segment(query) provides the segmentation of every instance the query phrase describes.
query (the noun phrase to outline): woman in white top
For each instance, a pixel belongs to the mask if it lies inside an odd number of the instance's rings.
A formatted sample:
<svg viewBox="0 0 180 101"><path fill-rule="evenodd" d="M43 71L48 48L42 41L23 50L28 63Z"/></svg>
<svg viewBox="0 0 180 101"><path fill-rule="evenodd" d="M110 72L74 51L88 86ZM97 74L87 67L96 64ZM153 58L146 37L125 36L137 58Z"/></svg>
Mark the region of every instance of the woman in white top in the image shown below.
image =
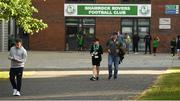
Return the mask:
<svg viewBox="0 0 180 101"><path fill-rule="evenodd" d="M128 55L129 53L129 48L131 41L131 39L128 33L125 33L125 44Z"/></svg>

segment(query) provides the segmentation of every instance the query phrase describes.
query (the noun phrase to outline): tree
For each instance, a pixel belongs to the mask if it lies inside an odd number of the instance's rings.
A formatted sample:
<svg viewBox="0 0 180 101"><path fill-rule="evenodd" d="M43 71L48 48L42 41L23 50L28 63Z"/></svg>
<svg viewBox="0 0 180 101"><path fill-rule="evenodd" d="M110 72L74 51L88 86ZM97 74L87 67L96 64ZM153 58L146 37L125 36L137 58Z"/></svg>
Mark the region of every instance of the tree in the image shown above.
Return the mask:
<svg viewBox="0 0 180 101"><path fill-rule="evenodd" d="M33 18L33 13L37 13L39 11L32 5L32 1L30 0L0 0L0 19L2 19L9 20L10 18L15 19L16 23L16 27L17 26L23 29L25 33L33 34L35 32L39 32L37 31L42 30L48 27L48 25L42 22L44 21L40 20L39 20L35 18Z"/></svg>

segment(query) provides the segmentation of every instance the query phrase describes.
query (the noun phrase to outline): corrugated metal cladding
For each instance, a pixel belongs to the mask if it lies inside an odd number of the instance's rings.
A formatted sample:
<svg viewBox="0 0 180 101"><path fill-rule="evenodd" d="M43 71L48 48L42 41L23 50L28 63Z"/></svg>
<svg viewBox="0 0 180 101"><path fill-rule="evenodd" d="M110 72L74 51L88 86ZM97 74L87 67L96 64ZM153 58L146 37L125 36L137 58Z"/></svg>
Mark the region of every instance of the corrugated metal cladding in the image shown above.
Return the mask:
<svg viewBox="0 0 180 101"><path fill-rule="evenodd" d="M5 20L0 20L0 51L7 51L8 49L8 22L4 21Z"/></svg>

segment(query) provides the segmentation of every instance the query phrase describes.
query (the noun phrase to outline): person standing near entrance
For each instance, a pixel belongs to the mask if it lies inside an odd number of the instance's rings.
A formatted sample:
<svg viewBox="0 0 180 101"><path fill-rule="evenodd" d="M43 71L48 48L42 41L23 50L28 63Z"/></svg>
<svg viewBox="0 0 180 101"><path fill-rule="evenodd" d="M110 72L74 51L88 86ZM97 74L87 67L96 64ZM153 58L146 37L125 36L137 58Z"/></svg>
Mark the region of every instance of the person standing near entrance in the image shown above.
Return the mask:
<svg viewBox="0 0 180 101"><path fill-rule="evenodd" d="M155 57L156 55L156 54L158 46L160 40L158 36L154 38L153 43L153 51Z"/></svg>
<svg viewBox="0 0 180 101"><path fill-rule="evenodd" d="M129 49L131 41L131 38L128 33L125 33L125 44L127 53L129 54Z"/></svg>
<svg viewBox="0 0 180 101"><path fill-rule="evenodd" d="M133 51L136 55L137 54L139 50L138 49L138 45L140 38L138 34L137 33L133 35Z"/></svg>
<svg viewBox="0 0 180 101"><path fill-rule="evenodd" d="M78 35L77 33L77 37L78 49L80 51L82 51L84 46L84 37L82 32L81 31Z"/></svg>
<svg viewBox="0 0 180 101"><path fill-rule="evenodd" d="M145 54L147 54L147 48L149 50L149 54L151 54L151 41L152 39L150 34L148 33L147 33L144 38L145 46Z"/></svg>
<svg viewBox="0 0 180 101"><path fill-rule="evenodd" d="M178 35L177 38L176 45L178 58L180 59L180 35Z"/></svg>
<svg viewBox="0 0 180 101"><path fill-rule="evenodd" d="M102 56L101 56L103 53L103 49L101 45L99 43L99 39L96 38L94 41L94 43L91 47L90 51L92 58L93 72L93 76L89 79L92 81L99 80L99 69L100 63L102 59Z"/></svg>
<svg viewBox="0 0 180 101"><path fill-rule="evenodd" d="M114 79L117 79L118 72L118 68L120 59L119 54L120 51L119 48L121 45L118 39L117 40L118 35L117 34L119 33L113 32L111 39L107 42L108 54L108 67L109 75L108 79L110 80L112 77L112 66L114 63Z"/></svg>
<svg viewBox="0 0 180 101"><path fill-rule="evenodd" d="M171 52L172 56L175 56L176 46L176 38L173 38L170 43L171 48Z"/></svg>
<svg viewBox="0 0 180 101"><path fill-rule="evenodd" d="M26 61L27 56L27 52L22 45L22 40L20 39L16 39L15 46L10 49L9 57L8 57L11 61L11 66L9 74L10 76L10 81L13 88L13 95L16 96L20 96L21 94L20 95L22 81L22 77L23 73L24 65Z"/></svg>

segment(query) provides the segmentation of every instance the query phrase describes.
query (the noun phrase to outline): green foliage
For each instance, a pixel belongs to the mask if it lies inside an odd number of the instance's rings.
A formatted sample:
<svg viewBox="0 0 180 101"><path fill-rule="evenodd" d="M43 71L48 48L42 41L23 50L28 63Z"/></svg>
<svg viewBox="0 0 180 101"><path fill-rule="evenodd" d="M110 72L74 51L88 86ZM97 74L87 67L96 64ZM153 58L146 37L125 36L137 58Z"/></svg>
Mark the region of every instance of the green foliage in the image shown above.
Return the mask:
<svg viewBox="0 0 180 101"><path fill-rule="evenodd" d="M37 13L39 11L32 5L32 1L30 0L0 0L0 19L5 19L7 20L11 18L15 19L17 22L17 26L21 27L24 31L26 33L34 34L32 33L37 32L40 30L42 30L48 27L47 24L46 24L42 22L44 21L33 18L33 13Z"/></svg>

